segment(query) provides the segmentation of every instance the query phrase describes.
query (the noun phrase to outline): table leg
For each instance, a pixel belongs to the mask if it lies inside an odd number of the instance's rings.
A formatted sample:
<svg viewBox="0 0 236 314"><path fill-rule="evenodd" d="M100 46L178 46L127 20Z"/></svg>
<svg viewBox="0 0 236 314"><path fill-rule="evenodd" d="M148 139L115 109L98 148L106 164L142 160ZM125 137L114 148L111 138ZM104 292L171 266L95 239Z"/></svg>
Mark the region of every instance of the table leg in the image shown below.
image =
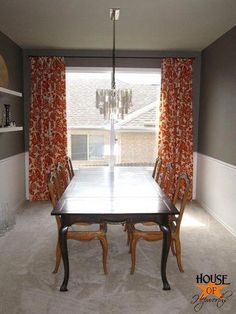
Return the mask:
<svg viewBox="0 0 236 314"><path fill-rule="evenodd" d="M166 265L168 257L169 249L170 249L171 237L171 231L169 226L168 224L166 225L160 225L160 228L163 233L163 242L162 249L161 268L161 275L163 283L163 290L169 290L171 289L169 284L167 280L166 271Z"/></svg>
<svg viewBox="0 0 236 314"><path fill-rule="evenodd" d="M64 279L62 284L60 288L60 291L67 291L67 286L69 278L69 262L68 255L67 242L67 238L68 226L62 226L59 231L59 239L62 256L64 268Z"/></svg>

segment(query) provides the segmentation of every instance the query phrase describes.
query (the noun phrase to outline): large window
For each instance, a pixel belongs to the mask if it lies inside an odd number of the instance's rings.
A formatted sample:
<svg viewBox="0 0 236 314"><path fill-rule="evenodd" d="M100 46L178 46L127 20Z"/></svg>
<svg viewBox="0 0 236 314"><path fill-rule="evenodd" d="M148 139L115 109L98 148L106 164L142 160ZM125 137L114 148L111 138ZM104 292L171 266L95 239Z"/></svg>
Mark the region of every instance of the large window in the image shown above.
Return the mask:
<svg viewBox="0 0 236 314"><path fill-rule="evenodd" d="M155 160L157 153L157 140L160 88L161 73L159 69L126 69L116 68L116 85L117 89L132 89L132 105L128 113L126 113L123 120L115 121L114 133L113 133L110 122L105 120L104 117L96 107L96 90L110 88L111 84L111 77L112 73L111 69L93 68L67 68L66 73L67 126L68 126L68 155L72 157L74 167L93 166L108 166L111 160L110 155L110 144L115 140L115 165L121 165L136 166L151 165Z"/></svg>
<svg viewBox="0 0 236 314"><path fill-rule="evenodd" d="M104 136L102 135L71 135L71 154L72 160L102 160L104 157Z"/></svg>

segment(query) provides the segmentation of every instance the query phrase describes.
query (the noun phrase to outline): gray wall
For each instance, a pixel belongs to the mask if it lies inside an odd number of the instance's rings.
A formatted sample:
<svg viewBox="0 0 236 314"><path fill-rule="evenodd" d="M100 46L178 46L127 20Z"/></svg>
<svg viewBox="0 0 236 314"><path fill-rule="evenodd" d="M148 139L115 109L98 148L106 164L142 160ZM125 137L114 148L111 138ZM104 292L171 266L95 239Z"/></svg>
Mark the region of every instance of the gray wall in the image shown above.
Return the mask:
<svg viewBox="0 0 236 314"><path fill-rule="evenodd" d="M202 52L201 91L200 105L199 122L199 133L198 152L231 164L236 165L236 27L235 27L221 37Z"/></svg>
<svg viewBox="0 0 236 314"><path fill-rule="evenodd" d="M197 151L198 135L199 98L200 96L200 79L201 57L199 52L173 51L116 51L117 59L117 67L144 68L160 68L161 61L160 59L164 57L179 57L194 58L193 73L193 129L194 151ZM25 136L26 150L28 150L28 117L30 98L30 71L29 56L62 56L66 57L66 65L71 66L98 67L104 67L111 66L111 51L101 50L93 50L89 51L85 50L36 50L26 49L24 52L24 93L25 99L24 103L25 109L25 130L26 128Z"/></svg>
<svg viewBox="0 0 236 314"><path fill-rule="evenodd" d="M22 69L22 50L12 41L6 36L0 32L0 53L4 59L7 65L8 69L9 81L8 88L13 90L22 92L22 84L23 80ZM24 135L22 131L18 132L0 133L0 160L10 156L15 155L19 153L24 152ZM15 96L0 93L0 119L2 119L2 111L4 103L11 104L11 114L12 120L15 120L18 126L23 124L24 115L23 104L23 99Z"/></svg>

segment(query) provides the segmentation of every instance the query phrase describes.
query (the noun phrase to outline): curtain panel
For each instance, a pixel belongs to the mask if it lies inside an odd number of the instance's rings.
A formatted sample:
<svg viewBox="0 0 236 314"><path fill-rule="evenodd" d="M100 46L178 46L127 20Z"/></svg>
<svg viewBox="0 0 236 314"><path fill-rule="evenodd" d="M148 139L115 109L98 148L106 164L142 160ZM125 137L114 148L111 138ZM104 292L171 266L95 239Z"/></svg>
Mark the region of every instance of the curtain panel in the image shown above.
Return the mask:
<svg viewBox="0 0 236 314"><path fill-rule="evenodd" d="M31 100L29 116L29 188L30 200L45 200L49 199L49 195L47 185L48 175L51 169L58 161L65 160L67 153L67 135L66 112L65 77L65 63L63 57L31 57Z"/></svg>
<svg viewBox="0 0 236 314"><path fill-rule="evenodd" d="M192 106L192 68L193 60L191 59L173 58L166 58L162 60L161 98L160 105L160 119L158 145L158 153L161 158L163 163L163 167L170 162L174 169L174 188L178 177L181 173L186 172L190 178L191 186L189 194L189 200L192 196L193 159L193 129Z"/></svg>

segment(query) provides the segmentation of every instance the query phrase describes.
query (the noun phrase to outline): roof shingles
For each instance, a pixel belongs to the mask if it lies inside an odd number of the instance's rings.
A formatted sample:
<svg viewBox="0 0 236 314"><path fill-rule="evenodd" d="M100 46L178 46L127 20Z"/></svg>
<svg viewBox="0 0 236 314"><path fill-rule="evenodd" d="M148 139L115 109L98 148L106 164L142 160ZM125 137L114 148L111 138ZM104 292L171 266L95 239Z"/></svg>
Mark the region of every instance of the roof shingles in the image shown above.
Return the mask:
<svg viewBox="0 0 236 314"><path fill-rule="evenodd" d="M80 127L85 126L100 126L104 125L104 120L103 115L101 115L96 107L95 103L96 89L105 88L110 88L110 80L102 79L87 79L71 78L66 80L67 97L66 95L67 107L67 116L68 126L76 126ZM130 109L130 114L144 107L157 100L157 86L153 85L137 84L133 85L119 81L117 81L117 88L132 88L132 101L133 105ZM150 124L154 124L156 116L156 110L152 109L127 123L127 126L144 126L145 123Z"/></svg>

